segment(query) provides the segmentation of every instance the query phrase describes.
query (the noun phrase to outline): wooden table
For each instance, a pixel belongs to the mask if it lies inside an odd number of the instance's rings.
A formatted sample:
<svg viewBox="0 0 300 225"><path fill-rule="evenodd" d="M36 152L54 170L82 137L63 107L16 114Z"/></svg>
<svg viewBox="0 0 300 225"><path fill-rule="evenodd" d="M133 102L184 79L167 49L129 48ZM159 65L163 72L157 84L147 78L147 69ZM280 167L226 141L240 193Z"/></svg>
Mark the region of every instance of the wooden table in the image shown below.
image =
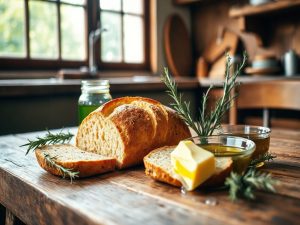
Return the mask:
<svg viewBox="0 0 300 225"><path fill-rule="evenodd" d="M25 143L27 138L34 138L38 135L43 135L43 132L4 136L0 137L0 202L7 210L7 224L17 224L16 216L27 224L77 224L81 225L88 224L149 224L153 225L160 224L285 224L299 224L300 218L300 131L293 131L273 130L271 139L270 151L278 156L276 160L268 165L265 170L272 172L275 178L281 181L277 194L258 193L257 201L251 202L240 200L234 203L229 200L226 191L205 192L200 190L183 195L179 189L152 180L144 175L143 168L139 167L75 181L71 184L69 180L65 180L47 173L38 166L33 153L25 157L25 148L18 147ZM217 205L207 205L204 200L214 197L217 201ZM0 224L3 224L3 207L1 207L2 217Z"/></svg>

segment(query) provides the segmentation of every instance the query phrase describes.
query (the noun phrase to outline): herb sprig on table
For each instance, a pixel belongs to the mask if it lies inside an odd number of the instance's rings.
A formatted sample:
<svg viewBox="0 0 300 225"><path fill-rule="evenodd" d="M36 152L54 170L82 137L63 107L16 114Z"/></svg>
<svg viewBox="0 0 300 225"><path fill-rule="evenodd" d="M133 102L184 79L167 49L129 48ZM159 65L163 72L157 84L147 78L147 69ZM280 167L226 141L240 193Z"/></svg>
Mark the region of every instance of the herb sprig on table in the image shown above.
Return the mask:
<svg viewBox="0 0 300 225"><path fill-rule="evenodd" d="M255 168L259 166L260 164L274 160L277 156L273 155L272 154L267 152L267 153L264 154L259 156L258 158L251 161L248 167L249 169L251 168Z"/></svg>
<svg viewBox="0 0 300 225"><path fill-rule="evenodd" d="M229 189L229 197L233 202L239 198L243 198L251 200L255 199L255 190L261 190L269 192L275 192L274 186L278 184L279 182L271 177L270 173L264 173L257 171L257 167L259 164L268 162L277 157L271 154L267 153L256 159L252 160L247 169L245 173L241 175L231 171L230 177L226 178L225 184Z"/></svg>
<svg viewBox="0 0 300 225"><path fill-rule="evenodd" d="M45 137L37 137L36 140L32 140L28 139L28 143L24 144L19 147L28 146L28 148L26 152L26 156L31 150L34 150L39 147L46 145L48 145L60 143L62 144L67 143L71 140L74 135L69 132L67 133L63 133L62 131L58 132L60 133L54 134L49 131L47 131L47 133Z"/></svg>
<svg viewBox="0 0 300 225"><path fill-rule="evenodd" d="M26 156L32 149L34 151L36 148L41 147L45 145L49 145L56 144L61 143L59 144L69 143L72 138L74 135L69 132L65 133L64 134L61 130L58 134L54 134L47 130L47 134L43 137L37 137L36 140L29 140L28 138L28 143L24 144L19 147L27 146L28 147L26 152ZM47 153L43 153L45 161L45 162L48 166L53 168L59 170L63 178L69 177L71 181L77 177L78 177L79 172L75 171L71 170L73 169L66 168L60 165L56 162L56 157L52 157L48 154Z"/></svg>
<svg viewBox="0 0 300 225"><path fill-rule="evenodd" d="M172 105L177 112L188 125L196 132L198 136L208 136L213 134L214 130L220 127L222 118L227 111L231 106L233 101L236 96L233 92L238 85L236 79L241 72L246 63L247 59L246 53L244 53L242 63L238 67L236 71L231 75L231 59L227 54L226 61L225 80L223 84L223 95L216 103L216 107L208 113L207 106L207 102L209 93L214 86L210 86L206 93L202 97L201 106L199 110L199 117L197 121L194 121L192 118L190 108L190 103L183 100L181 93L178 93L178 89L175 81L171 77L169 73L167 68L164 69L164 73L162 77L162 81L164 82L167 87L167 92L174 101Z"/></svg>

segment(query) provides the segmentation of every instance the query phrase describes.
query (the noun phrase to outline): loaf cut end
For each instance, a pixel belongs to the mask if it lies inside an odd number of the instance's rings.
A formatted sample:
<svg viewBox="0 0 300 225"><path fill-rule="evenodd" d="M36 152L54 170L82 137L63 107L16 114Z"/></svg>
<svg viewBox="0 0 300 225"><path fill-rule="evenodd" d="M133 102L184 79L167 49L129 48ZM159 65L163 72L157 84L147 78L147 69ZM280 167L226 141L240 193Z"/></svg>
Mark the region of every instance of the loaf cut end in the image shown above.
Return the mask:
<svg viewBox="0 0 300 225"><path fill-rule="evenodd" d="M124 150L122 139L120 136L120 134L114 124L107 118L102 115L101 112L95 111L84 119L79 128L76 138L76 145L77 147L86 151L99 154L105 156L115 158L117 161L117 167L122 164L124 159L123 148Z"/></svg>

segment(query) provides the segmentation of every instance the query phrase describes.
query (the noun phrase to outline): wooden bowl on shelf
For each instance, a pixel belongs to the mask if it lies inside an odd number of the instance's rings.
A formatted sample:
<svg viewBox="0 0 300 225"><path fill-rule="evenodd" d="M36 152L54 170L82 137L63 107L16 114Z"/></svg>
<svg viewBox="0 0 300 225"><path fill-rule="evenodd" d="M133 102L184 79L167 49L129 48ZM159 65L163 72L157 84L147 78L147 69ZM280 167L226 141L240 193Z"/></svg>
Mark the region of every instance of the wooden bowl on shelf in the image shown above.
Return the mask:
<svg viewBox="0 0 300 225"><path fill-rule="evenodd" d="M252 60L252 65L251 67L247 67L245 70L246 73L252 75L272 75L277 73L280 71L280 67L278 65L278 61L274 56L270 55L256 55L253 61Z"/></svg>
<svg viewBox="0 0 300 225"><path fill-rule="evenodd" d="M245 72L250 75L272 75L278 73L280 69L279 67L265 68L261 68L247 67L246 69L245 67Z"/></svg>

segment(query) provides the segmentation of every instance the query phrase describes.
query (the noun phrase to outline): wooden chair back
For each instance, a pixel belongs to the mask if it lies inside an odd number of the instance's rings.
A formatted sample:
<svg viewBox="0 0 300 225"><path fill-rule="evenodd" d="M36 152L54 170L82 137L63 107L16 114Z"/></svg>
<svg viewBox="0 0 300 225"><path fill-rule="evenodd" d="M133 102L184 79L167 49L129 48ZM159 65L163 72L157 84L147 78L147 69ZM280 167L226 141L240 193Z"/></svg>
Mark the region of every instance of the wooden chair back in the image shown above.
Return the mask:
<svg viewBox="0 0 300 225"><path fill-rule="evenodd" d="M238 109L263 109L263 126L269 126L269 109L277 109L296 110L300 110L300 80L296 79L291 79L289 80L284 80L266 81L256 82L241 84L238 89L238 97L236 98L234 106L231 109L229 115L230 120L230 124L237 124L237 117Z"/></svg>

